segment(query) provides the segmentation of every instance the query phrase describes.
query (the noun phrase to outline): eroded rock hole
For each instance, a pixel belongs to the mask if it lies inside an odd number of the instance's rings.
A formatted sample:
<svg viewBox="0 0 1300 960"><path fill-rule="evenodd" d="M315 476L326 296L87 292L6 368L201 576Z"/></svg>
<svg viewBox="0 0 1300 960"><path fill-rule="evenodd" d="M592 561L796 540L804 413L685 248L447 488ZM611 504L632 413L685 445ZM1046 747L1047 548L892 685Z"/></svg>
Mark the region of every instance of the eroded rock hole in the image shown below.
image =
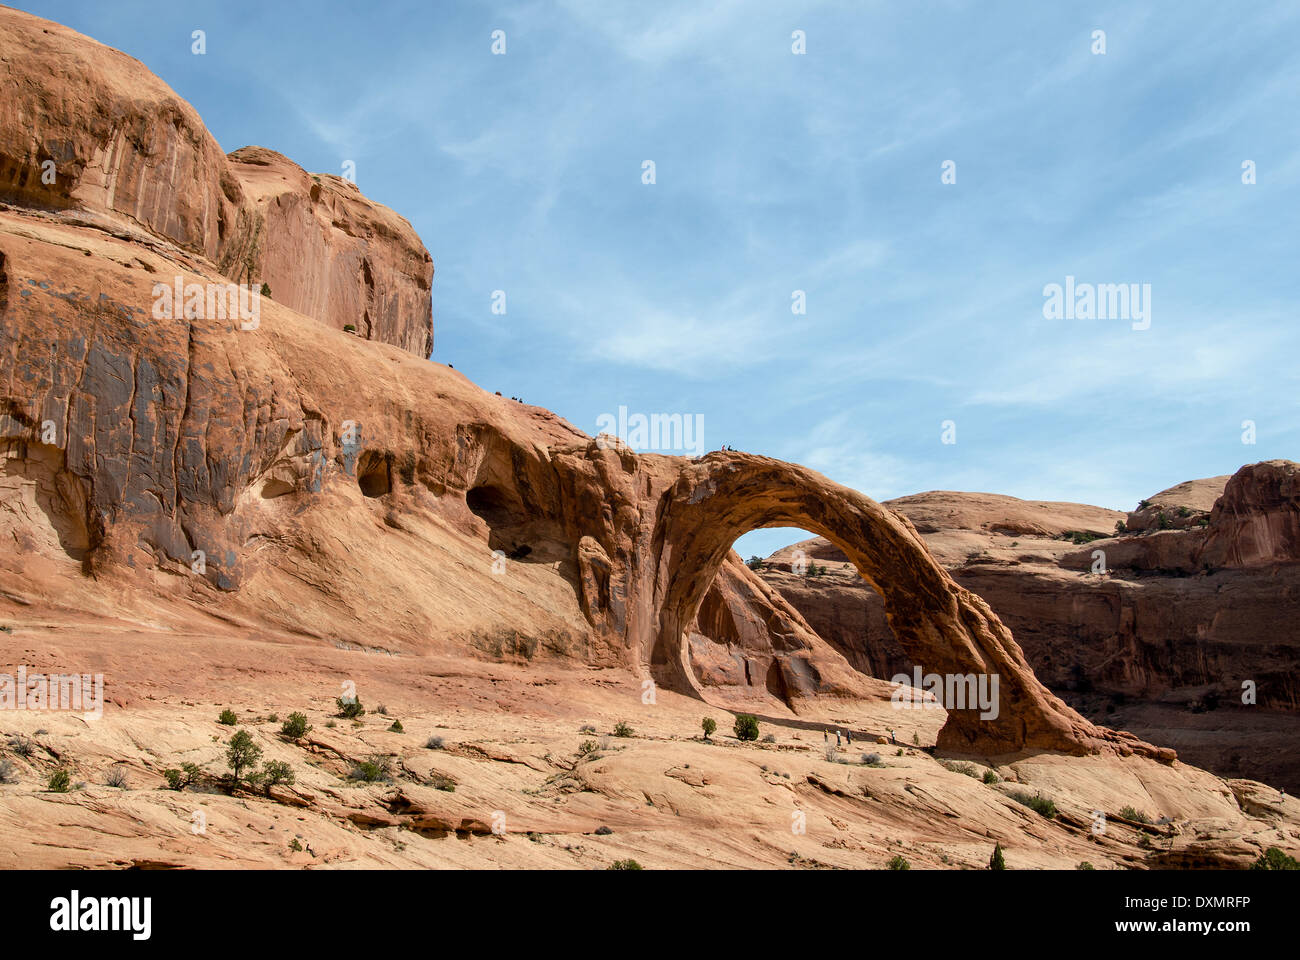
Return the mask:
<svg viewBox="0 0 1300 960"><path fill-rule="evenodd" d="M358 483L362 493L366 496L372 498L382 497L392 490L392 480L391 465L386 455L368 451L361 456L357 467Z"/></svg>

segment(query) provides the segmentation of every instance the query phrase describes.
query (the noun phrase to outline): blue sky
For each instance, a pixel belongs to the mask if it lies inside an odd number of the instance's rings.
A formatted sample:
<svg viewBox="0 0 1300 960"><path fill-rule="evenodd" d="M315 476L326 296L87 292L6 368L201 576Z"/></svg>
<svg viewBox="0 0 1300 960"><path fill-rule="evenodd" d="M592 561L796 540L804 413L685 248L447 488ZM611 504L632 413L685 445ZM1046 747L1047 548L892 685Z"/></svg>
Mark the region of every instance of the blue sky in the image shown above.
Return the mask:
<svg viewBox="0 0 1300 960"><path fill-rule="evenodd" d="M1249 461L1298 456L1300 249L1300 6L1292 3L980 3L610 2L116 3L19 2L139 58L195 106L225 150L261 143L324 173L354 160L361 190L409 218L434 257L435 361L452 363L483 387L555 410L591 434L601 413L702 414L706 448L729 445L806 464L879 500L929 489L978 490L1131 509L1140 498L1188 478L1230 473ZM1046 320L1043 288L1070 275L1082 282L1151 284L1151 328L1136 331L1126 319ZM764 554L800 535L771 530L746 536L737 549ZM191 54L193 29L206 30L207 54ZM506 315L491 313L493 290L506 291ZM492 55L492 31L505 31L506 55ZM807 313L792 313L792 291L805 290ZM1242 421L1254 420L1257 443L1242 444ZM793 31L805 31L806 54L792 53ZM643 160L654 160L656 183L642 183ZM1106 53L1094 54L1093 30L1105 30ZM956 164L956 183L941 183L944 161ZM944 420L955 423L956 443L941 442ZM1248 159L1258 182L1241 182Z"/></svg>

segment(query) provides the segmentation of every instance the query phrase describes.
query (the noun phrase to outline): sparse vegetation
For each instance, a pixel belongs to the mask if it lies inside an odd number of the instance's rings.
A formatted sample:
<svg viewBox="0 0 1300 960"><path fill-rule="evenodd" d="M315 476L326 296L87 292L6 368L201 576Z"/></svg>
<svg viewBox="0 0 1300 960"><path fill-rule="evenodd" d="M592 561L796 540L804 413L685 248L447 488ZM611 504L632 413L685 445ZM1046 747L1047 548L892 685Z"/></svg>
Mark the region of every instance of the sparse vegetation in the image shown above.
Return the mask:
<svg viewBox="0 0 1300 960"><path fill-rule="evenodd" d="M634 732L633 728L627 723L623 721L619 721L613 728L613 735L617 737L624 738L632 737Z"/></svg>
<svg viewBox="0 0 1300 960"><path fill-rule="evenodd" d="M824 754L826 761L834 763L839 762L839 751L836 745L832 743L827 743L824 747Z"/></svg>
<svg viewBox="0 0 1300 960"><path fill-rule="evenodd" d="M434 735L429 737L426 741L425 747L428 749L439 750L444 749L444 741L443 737Z"/></svg>
<svg viewBox="0 0 1300 960"><path fill-rule="evenodd" d="M1125 520L1118 520L1115 527L1115 532L1117 535L1127 533L1128 531L1127 525Z"/></svg>
<svg viewBox="0 0 1300 960"><path fill-rule="evenodd" d="M1009 794L1010 798L1028 807L1048 819L1055 819L1057 812L1054 802L1037 794L1032 795L1025 792L1017 791Z"/></svg>
<svg viewBox="0 0 1300 960"><path fill-rule="evenodd" d="M613 834L615 832L610 827L603 825L594 830L595 835L600 836L605 836Z"/></svg>
<svg viewBox="0 0 1300 960"><path fill-rule="evenodd" d="M359 698L346 699L342 697L336 699L336 703L339 710L338 717L346 719L355 719L365 714L365 710Z"/></svg>
<svg viewBox="0 0 1300 960"><path fill-rule="evenodd" d="M880 755L874 752L861 755L861 760L864 765L877 768L885 766ZM899 753L902 753L901 748Z"/></svg>
<svg viewBox="0 0 1300 960"><path fill-rule="evenodd" d="M1086 861L1082 861L1076 866L1075 870L1095 870L1095 868L1090 862Z"/></svg>
<svg viewBox="0 0 1300 960"><path fill-rule="evenodd" d="M49 792L60 793L65 793L69 790L71 783L69 772L65 768L60 768L52 773L47 782L47 788Z"/></svg>
<svg viewBox="0 0 1300 960"><path fill-rule="evenodd" d="M1284 853L1280 848L1270 847L1251 866L1251 870L1300 870L1300 861Z"/></svg>
<svg viewBox="0 0 1300 960"><path fill-rule="evenodd" d="M128 789L128 775L126 767L117 765L110 768L106 776L105 784L108 786L121 789Z"/></svg>
<svg viewBox="0 0 1300 960"><path fill-rule="evenodd" d="M709 739L712 734L717 730L717 723L713 718L705 717L702 721L702 726L704 739Z"/></svg>
<svg viewBox="0 0 1300 960"><path fill-rule="evenodd" d="M595 741L589 740L585 740L580 743L578 750L579 756L584 757L595 753L597 749L597 745Z"/></svg>
<svg viewBox="0 0 1300 960"><path fill-rule="evenodd" d="M764 568L764 561L756 555L752 555L746 563L746 564L751 570L758 571Z"/></svg>
<svg viewBox="0 0 1300 960"><path fill-rule="evenodd" d="M454 780L447 776L433 771L430 775L430 783L435 789L447 792L455 792L456 785Z"/></svg>
<svg viewBox="0 0 1300 960"><path fill-rule="evenodd" d="M183 791L186 787L198 781L201 775L201 771L197 764L190 762L182 763L181 769L171 768L164 770L164 776L167 780L169 788L178 792Z"/></svg>
<svg viewBox="0 0 1300 960"><path fill-rule="evenodd" d="M1121 817L1128 820L1148 825L1152 823L1151 817L1144 812L1138 810L1131 805L1123 807L1120 813Z"/></svg>
<svg viewBox="0 0 1300 960"><path fill-rule="evenodd" d="M977 767L972 763L961 761L951 761L945 760L940 762L947 770L977 779L980 779L980 773Z"/></svg>
<svg viewBox="0 0 1300 960"><path fill-rule="evenodd" d="M377 714L386 716L388 713L388 709L385 704L381 704L373 711Z"/></svg>
<svg viewBox="0 0 1300 960"><path fill-rule="evenodd" d="M1006 866L1004 857L1000 843L995 843L995 848L990 858L989 865L989 870L1005 870Z"/></svg>
<svg viewBox="0 0 1300 960"><path fill-rule="evenodd" d="M597 727L589 724L585 724L580 729L578 733L588 735L594 735L598 733Z"/></svg>
<svg viewBox="0 0 1300 960"><path fill-rule="evenodd" d="M736 737L743 742L757 740L759 735L759 723L755 716L748 714L737 714L733 727L733 731Z"/></svg>
<svg viewBox="0 0 1300 960"><path fill-rule="evenodd" d="M624 860L616 860L609 866L608 870L642 870L643 868L635 859L626 859Z"/></svg>
<svg viewBox="0 0 1300 960"><path fill-rule="evenodd" d="M290 852L302 852L304 848L299 839L295 837L291 841L289 845Z"/></svg>
<svg viewBox="0 0 1300 960"><path fill-rule="evenodd" d="M1150 506L1151 502L1146 499L1141 499L1138 505L1138 510L1144 510Z"/></svg>
<svg viewBox="0 0 1300 960"><path fill-rule="evenodd" d="M266 297L269 299L272 297L271 290L269 283L263 282L261 286L260 295Z"/></svg>
<svg viewBox="0 0 1300 960"><path fill-rule="evenodd" d="M305 735L311 728L306 715L300 712L295 712L290 714L288 718L281 727L281 735L288 739L298 739Z"/></svg>
<svg viewBox="0 0 1300 960"><path fill-rule="evenodd" d="M233 710L226 708L221 711L218 718L218 722L223 725L234 726L238 723L238 719Z"/></svg>
<svg viewBox="0 0 1300 960"><path fill-rule="evenodd" d="M355 333L356 329L355 325L349 324L345 324L342 331L349 333Z"/></svg>
<svg viewBox="0 0 1300 960"><path fill-rule="evenodd" d="M913 744L916 746L920 746L919 733L914 732L913 739Z"/></svg>
<svg viewBox="0 0 1300 960"><path fill-rule="evenodd" d="M991 769L986 769L982 778L982 782L985 784L991 785L999 783L1001 779L995 771Z"/></svg>
<svg viewBox="0 0 1300 960"><path fill-rule="evenodd" d="M392 765L390 757L378 754L372 754L368 758L355 762L349 774L349 778L366 782L386 781L391 779Z"/></svg>
<svg viewBox="0 0 1300 960"><path fill-rule="evenodd" d="M404 733L404 729L401 723L400 719L396 719L388 728L389 732Z"/></svg>
<svg viewBox="0 0 1300 960"><path fill-rule="evenodd" d="M34 750L34 745L31 740L19 734L15 734L10 737L8 745L9 750L18 756L25 758L30 758Z"/></svg>
<svg viewBox="0 0 1300 960"><path fill-rule="evenodd" d="M900 870L910 870L910 864L905 858L900 855L896 855L887 862L886 868L889 870L899 871Z"/></svg>

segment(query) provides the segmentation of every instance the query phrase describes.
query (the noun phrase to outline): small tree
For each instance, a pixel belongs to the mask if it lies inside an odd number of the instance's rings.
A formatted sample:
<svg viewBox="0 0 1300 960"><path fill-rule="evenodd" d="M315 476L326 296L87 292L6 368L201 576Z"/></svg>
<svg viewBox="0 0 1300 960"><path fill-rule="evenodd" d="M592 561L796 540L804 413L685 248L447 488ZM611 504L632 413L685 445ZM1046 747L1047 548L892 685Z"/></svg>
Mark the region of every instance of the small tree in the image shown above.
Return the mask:
<svg viewBox="0 0 1300 960"><path fill-rule="evenodd" d="M712 718L706 716L702 721L702 726L704 737L707 740L716 731L717 727L716 721Z"/></svg>
<svg viewBox="0 0 1300 960"><path fill-rule="evenodd" d="M270 287L268 283L263 282L261 286L260 295L269 298L272 296Z"/></svg>
<svg viewBox="0 0 1300 960"><path fill-rule="evenodd" d="M989 865L989 870L1006 870L1005 860L999 843L995 843L995 848L990 858Z"/></svg>
<svg viewBox="0 0 1300 960"><path fill-rule="evenodd" d="M614 736L622 738L632 737L634 730L627 722L621 721L614 726L613 732Z"/></svg>
<svg viewBox="0 0 1300 960"><path fill-rule="evenodd" d="M756 555L752 555L746 563L746 565L752 570L757 571L762 569L764 565L764 561Z"/></svg>
<svg viewBox="0 0 1300 960"><path fill-rule="evenodd" d="M245 772L255 767L262 755L262 749L255 744L250 734L245 730L241 729L234 734L229 742L229 747L226 754L228 764L232 772L234 785L238 785L244 777Z"/></svg>
<svg viewBox="0 0 1300 960"><path fill-rule="evenodd" d="M749 714L737 714L734 724L733 730L737 738L742 741L753 741L758 739L759 733L759 725L756 717Z"/></svg>
<svg viewBox="0 0 1300 960"><path fill-rule="evenodd" d="M1300 870L1300 862L1286 854L1279 847L1270 847L1252 865L1251 870Z"/></svg>
<svg viewBox="0 0 1300 960"><path fill-rule="evenodd" d="M901 871L910 870L910 864L905 858L900 855L896 855L887 862L887 869L897 871Z"/></svg>
<svg viewBox="0 0 1300 960"><path fill-rule="evenodd" d="M395 719L391 726L388 728L389 732L403 733L404 729L401 723L400 719Z"/></svg>
<svg viewBox="0 0 1300 960"><path fill-rule="evenodd" d="M238 722L236 714L231 709L227 708L222 710L219 715L218 722L223 725L235 726Z"/></svg>

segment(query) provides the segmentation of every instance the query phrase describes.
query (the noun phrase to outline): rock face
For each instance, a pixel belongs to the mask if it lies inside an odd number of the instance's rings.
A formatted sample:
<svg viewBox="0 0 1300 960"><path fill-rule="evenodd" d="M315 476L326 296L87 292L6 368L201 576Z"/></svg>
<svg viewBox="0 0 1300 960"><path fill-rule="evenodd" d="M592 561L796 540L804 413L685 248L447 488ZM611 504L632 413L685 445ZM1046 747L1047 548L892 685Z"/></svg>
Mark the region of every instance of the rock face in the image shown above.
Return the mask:
<svg viewBox="0 0 1300 960"><path fill-rule="evenodd" d="M0 79L7 94L0 102L0 199L24 208L45 211L63 222L96 227L159 250L186 267L202 269L197 256L237 283L269 284L273 298L337 330L352 325L360 337L387 342L426 358L432 350L431 258L407 221L388 209L364 198L352 183L326 174L313 178L279 154L251 146L226 157L193 108L139 62L66 28L9 8L0 8Z"/></svg>
<svg viewBox="0 0 1300 960"><path fill-rule="evenodd" d="M931 493L887 503L913 520L933 553L959 583L983 597L1013 632L1042 681L1095 720L1123 724L1145 738L1176 744L1182 756L1222 772L1249 775L1300 788L1300 757L1287 744L1300 734L1300 631L1300 551L1295 547L1296 463L1273 461L1244 467L1231 477L1185 483L1152 497L1143 511L1163 509L1170 518L1206 517L1179 528L1151 524L1149 533L1072 544L1125 518L1123 514L1080 505L1038 504L981 494ZM858 670L883 678L911 671L912 663L887 624L879 598L846 574L846 556L820 537L774 554L761 574ZM797 576L789 572L796 550L828 569L823 576ZM1256 704L1241 704L1244 681L1254 684ZM1246 740L1280 749L1243 750ZM1108 572L1093 573L1100 549Z"/></svg>
<svg viewBox="0 0 1300 960"><path fill-rule="evenodd" d="M252 224L245 245L226 244L221 255L222 272L241 282L268 282L274 298L296 311L341 330L350 325L360 337L392 344L424 358L432 351L431 296L433 261L409 223L391 210L367 200L351 181L331 175L310 175L282 155L260 147L247 147L230 154L231 166L250 202Z"/></svg>

